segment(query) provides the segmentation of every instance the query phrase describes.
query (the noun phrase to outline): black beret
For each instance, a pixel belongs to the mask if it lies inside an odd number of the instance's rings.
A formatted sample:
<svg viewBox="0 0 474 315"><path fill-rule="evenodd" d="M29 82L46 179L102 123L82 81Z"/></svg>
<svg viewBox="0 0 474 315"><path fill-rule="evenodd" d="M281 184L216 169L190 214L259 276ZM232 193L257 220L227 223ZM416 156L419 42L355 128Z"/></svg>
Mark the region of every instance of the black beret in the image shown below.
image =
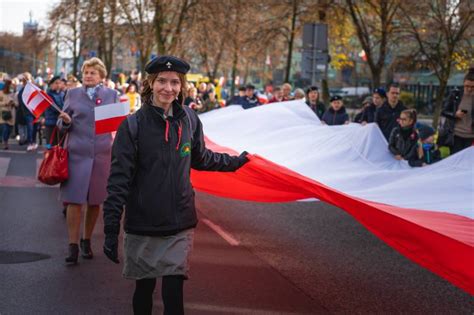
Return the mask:
<svg viewBox="0 0 474 315"><path fill-rule="evenodd" d="M61 80L61 77L59 76L53 76L55 77L51 78L48 84L48 85L52 85L55 81L60 80Z"/></svg>
<svg viewBox="0 0 474 315"><path fill-rule="evenodd" d="M190 65L185 61L177 57L173 56L164 55L156 57L147 63L145 67L145 71L150 74L158 73L164 71L172 71L180 73L185 74L190 70Z"/></svg>
<svg viewBox="0 0 474 315"><path fill-rule="evenodd" d="M379 94L381 97L386 98L386 91L382 88L376 88L373 90L373 94Z"/></svg>
<svg viewBox="0 0 474 315"><path fill-rule="evenodd" d="M247 84L246 87L246 89L250 89L255 90L255 86L251 84Z"/></svg>
<svg viewBox="0 0 474 315"><path fill-rule="evenodd" d="M431 136L432 136L435 134L435 130L431 127L427 125L421 124L417 127L419 135L419 136L421 140L424 140Z"/></svg>
<svg viewBox="0 0 474 315"><path fill-rule="evenodd" d="M338 95L335 95L330 98L330 102L332 102L338 100L343 100L343 99L342 97Z"/></svg>
<svg viewBox="0 0 474 315"><path fill-rule="evenodd" d="M319 91L318 87L316 86L311 86L307 89L306 93L308 94L312 91Z"/></svg>

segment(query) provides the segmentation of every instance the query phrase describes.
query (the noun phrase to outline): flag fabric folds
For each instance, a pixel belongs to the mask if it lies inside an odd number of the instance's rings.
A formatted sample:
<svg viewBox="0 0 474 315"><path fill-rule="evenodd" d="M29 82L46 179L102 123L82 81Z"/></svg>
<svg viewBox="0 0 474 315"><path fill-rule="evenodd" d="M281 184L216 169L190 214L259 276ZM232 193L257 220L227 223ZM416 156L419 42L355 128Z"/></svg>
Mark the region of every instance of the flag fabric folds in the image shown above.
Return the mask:
<svg viewBox="0 0 474 315"><path fill-rule="evenodd" d="M116 103L98 106L95 107L95 133L100 134L112 132L117 131L120 124L126 117L129 113L130 109L130 106L127 100L126 100Z"/></svg>
<svg viewBox="0 0 474 315"><path fill-rule="evenodd" d="M42 90L31 82L27 82L23 90L22 99L25 105L28 109L36 118L40 117L43 112L54 102L47 94L47 93Z"/></svg>
<svg viewBox="0 0 474 315"><path fill-rule="evenodd" d="M235 173L219 173L192 171L193 185L196 189L224 197L261 202L278 202L317 198L345 210L378 237L407 257L470 293L474 295L474 268L470 265L474 258L474 181L474 169L474 146L428 167L412 168L404 161L396 161L388 151L386 142L377 126L373 124L366 125L328 126L322 125L316 116L303 102L294 101L267 105L244 111L240 106L232 106L201 115L205 133L209 138L206 142L207 147L220 152L236 153L246 150L252 153L251 161Z"/></svg>

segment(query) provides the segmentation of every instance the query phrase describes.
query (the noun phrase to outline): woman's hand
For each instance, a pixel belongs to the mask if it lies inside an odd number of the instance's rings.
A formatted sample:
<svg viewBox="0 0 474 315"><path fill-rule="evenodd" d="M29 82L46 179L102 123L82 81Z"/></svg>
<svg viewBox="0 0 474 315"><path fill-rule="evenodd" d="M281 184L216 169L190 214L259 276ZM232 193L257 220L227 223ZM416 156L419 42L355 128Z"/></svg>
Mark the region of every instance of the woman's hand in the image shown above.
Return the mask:
<svg viewBox="0 0 474 315"><path fill-rule="evenodd" d="M395 159L398 160L403 160L403 157L400 155L395 155Z"/></svg>
<svg viewBox="0 0 474 315"><path fill-rule="evenodd" d="M65 124L70 124L72 120L70 116L65 112L61 112L59 116L57 117L61 119L62 119Z"/></svg>

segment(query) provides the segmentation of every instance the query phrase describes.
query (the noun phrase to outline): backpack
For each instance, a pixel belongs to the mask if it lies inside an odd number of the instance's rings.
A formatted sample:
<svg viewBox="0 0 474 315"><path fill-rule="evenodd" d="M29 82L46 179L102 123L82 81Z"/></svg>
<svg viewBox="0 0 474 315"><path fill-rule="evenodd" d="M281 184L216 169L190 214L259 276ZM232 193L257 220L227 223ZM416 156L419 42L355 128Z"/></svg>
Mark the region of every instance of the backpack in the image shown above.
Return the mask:
<svg viewBox="0 0 474 315"><path fill-rule="evenodd" d="M129 127L130 135L131 135L133 140L134 140L134 144L136 152L138 152L138 118L137 113L139 112L136 112L126 117L128 118L127 119ZM195 129L197 125L197 122L195 121L196 117L194 113L191 113L192 109L191 109L187 106L183 106L183 108L187 117L191 131L191 146L193 141Z"/></svg>

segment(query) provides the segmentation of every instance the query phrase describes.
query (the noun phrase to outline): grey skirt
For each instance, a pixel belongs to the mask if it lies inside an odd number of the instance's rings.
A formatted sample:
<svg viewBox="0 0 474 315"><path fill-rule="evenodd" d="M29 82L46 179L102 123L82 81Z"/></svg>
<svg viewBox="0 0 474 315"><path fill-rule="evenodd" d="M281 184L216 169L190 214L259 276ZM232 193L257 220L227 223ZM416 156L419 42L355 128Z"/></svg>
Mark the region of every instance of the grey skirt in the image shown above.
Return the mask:
<svg viewBox="0 0 474 315"><path fill-rule="evenodd" d="M123 278L130 279L136 280L154 278L170 275L183 275L187 280L189 277L189 257L193 247L194 229L188 229L175 235L167 236L145 236L125 233L124 244L124 261Z"/></svg>

